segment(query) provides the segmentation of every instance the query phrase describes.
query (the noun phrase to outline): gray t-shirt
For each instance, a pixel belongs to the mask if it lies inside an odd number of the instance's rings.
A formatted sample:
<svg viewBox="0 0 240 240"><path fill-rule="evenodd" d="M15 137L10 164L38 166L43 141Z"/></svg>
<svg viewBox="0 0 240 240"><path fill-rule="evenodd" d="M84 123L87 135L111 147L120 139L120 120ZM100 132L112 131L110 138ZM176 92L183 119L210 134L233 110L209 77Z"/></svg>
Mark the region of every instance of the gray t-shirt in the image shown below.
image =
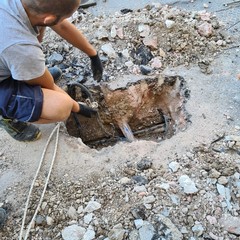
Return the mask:
<svg viewBox="0 0 240 240"><path fill-rule="evenodd" d="M1 0L0 7L0 81L6 79L11 76L17 80L30 80L42 76L45 70L45 57L42 50L41 46L37 38L38 34L37 30L33 28L20 0Z"/></svg>

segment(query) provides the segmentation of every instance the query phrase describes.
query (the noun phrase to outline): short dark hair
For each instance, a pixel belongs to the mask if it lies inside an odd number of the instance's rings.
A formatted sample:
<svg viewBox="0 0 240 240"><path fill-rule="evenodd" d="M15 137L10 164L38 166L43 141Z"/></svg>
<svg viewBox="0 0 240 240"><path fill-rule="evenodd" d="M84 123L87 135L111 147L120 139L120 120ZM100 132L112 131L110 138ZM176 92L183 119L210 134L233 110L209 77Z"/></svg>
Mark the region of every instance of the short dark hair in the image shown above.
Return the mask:
<svg viewBox="0 0 240 240"><path fill-rule="evenodd" d="M47 13L52 14L58 16L65 16L71 13L75 7L76 8L79 4L79 0L22 0L23 4L31 11L37 14L42 14Z"/></svg>

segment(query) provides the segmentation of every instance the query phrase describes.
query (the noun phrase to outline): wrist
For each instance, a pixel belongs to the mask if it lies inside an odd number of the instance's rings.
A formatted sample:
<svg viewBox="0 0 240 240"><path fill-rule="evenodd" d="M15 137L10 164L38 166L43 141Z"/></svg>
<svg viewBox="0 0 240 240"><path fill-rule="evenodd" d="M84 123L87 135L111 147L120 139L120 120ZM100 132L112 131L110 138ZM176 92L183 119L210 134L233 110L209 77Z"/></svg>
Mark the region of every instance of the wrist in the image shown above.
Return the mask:
<svg viewBox="0 0 240 240"><path fill-rule="evenodd" d="M90 59L94 59L95 58L98 56L98 52L95 50L92 52L93 53L88 55Z"/></svg>
<svg viewBox="0 0 240 240"><path fill-rule="evenodd" d="M99 59L98 53L97 55L93 56L90 57L91 61L93 61L93 62Z"/></svg>

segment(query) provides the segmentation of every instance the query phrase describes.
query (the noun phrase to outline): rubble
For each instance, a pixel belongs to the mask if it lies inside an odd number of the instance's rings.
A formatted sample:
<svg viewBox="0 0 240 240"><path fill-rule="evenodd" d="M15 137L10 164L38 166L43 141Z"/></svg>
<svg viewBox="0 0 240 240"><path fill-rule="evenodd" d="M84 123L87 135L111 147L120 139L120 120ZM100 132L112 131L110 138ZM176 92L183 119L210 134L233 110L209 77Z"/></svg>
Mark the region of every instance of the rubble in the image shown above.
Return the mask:
<svg viewBox="0 0 240 240"><path fill-rule="evenodd" d="M124 13L118 12L112 15L108 16L103 15L98 17L82 11L76 12L74 22L82 31L96 48L99 52L100 56L107 57L104 63L104 76L103 81L108 81L114 77L133 73L137 74L141 73L154 75L160 73L167 67L182 65L189 66L193 64L209 63L207 67L200 66L201 70L206 74L210 74L209 66L215 55L234 41L225 33L223 24L219 22L215 15L205 10L197 12L189 12L185 10L159 4L153 4L141 9ZM54 63L60 66L63 72L64 81L76 79L78 75L87 76L86 80L88 85L92 83L90 66L87 56L66 43L59 42L59 38L56 34L49 30L48 35L43 44L44 51L49 59L49 66L53 65L52 58L52 52L57 52L62 55L64 61L64 65L54 61ZM140 71L139 68L150 69ZM52 44L54 42L59 44Z"/></svg>
<svg viewBox="0 0 240 240"><path fill-rule="evenodd" d="M194 239L214 239L218 240L239 239L240 189L239 137L236 133L218 137L210 146L204 144L190 150L185 154L169 159L166 168L154 165L150 156L145 156L141 161L137 161L134 157L119 164L105 174L100 173L82 177L73 181L69 181L63 176L59 178L51 178L43 202L31 231L31 239L98 240L133 240L162 239L167 240ZM112 16L94 17L88 13L81 14L74 21L82 20L80 26L98 48L105 63L105 75L103 82L114 81L115 77L120 75L134 73L140 74L140 66L151 67L150 75L159 74L164 68L181 64L188 65L196 62L204 73L211 73L211 58L227 44L231 44L231 39L221 34L221 25L213 14L205 12L190 12L160 5L154 5L135 11L127 9ZM81 81L92 82L88 58L66 44L58 41L56 36L49 32L49 39L46 39L45 51L48 58L56 51L63 57L64 61L59 65L64 72L64 80L78 79L82 75ZM22 206L8 206L8 202L2 202L0 206L7 209L8 217L6 224L0 229L0 240L18 239L23 212ZM37 189L33 194L27 216L28 221L33 214L38 202L40 189L45 181L39 180L36 185ZM199 34L198 29L205 21L212 26L211 32ZM153 45L144 45L144 39L149 36L157 37ZM114 49L109 53L103 51L102 46L110 43ZM8 159L0 167L4 171L15 159ZM105 29L100 36L96 30L102 25ZM5 191L18 191L19 185ZM0 153L1 159L5 158L4 154ZM161 153L158 158L161 163ZM91 24L93 29L88 29ZM24 189L26 193L30 189Z"/></svg>

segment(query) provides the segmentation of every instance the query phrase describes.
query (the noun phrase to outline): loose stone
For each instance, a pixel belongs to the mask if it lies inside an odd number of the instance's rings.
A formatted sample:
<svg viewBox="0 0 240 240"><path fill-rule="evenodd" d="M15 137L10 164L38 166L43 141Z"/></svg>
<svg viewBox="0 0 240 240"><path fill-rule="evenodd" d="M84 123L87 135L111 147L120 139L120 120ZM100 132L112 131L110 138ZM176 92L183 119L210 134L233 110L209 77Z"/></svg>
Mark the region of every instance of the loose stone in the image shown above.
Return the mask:
<svg viewBox="0 0 240 240"><path fill-rule="evenodd" d="M179 182L181 187L183 187L185 193L190 194L198 192L198 190L195 185L195 183L186 175L182 175L181 177L180 175Z"/></svg>

